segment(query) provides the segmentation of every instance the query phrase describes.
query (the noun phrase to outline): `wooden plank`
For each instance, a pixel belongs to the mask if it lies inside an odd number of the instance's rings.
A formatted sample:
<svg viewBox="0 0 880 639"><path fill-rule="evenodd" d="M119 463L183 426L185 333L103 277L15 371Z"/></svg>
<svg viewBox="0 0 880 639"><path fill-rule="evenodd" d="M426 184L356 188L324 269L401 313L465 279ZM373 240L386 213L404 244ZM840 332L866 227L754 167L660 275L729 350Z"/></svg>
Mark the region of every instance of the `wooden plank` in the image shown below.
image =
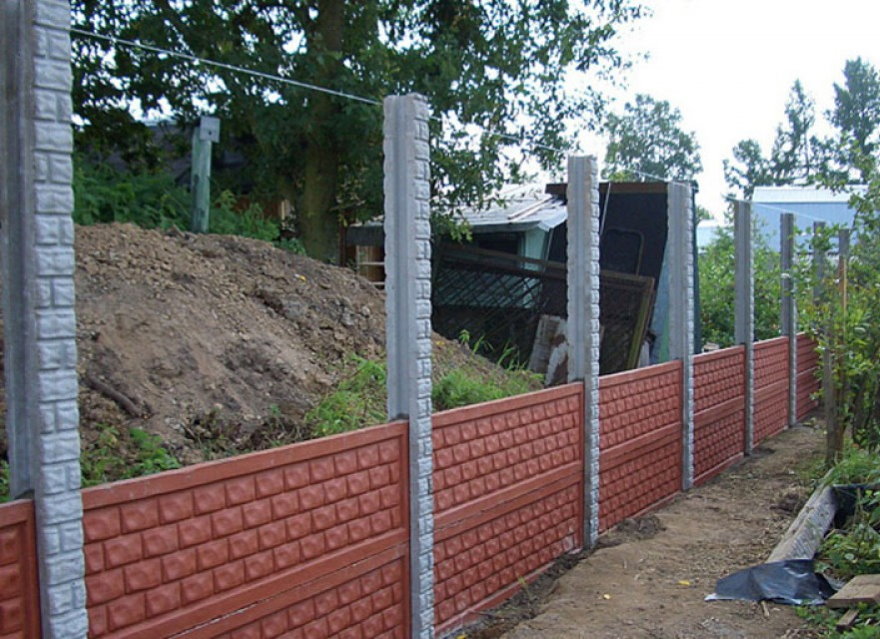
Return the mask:
<svg viewBox="0 0 880 639"><path fill-rule="evenodd" d="M859 575L850 580L840 591L827 600L826 605L830 608L851 608L860 603L876 604L880 604L880 574L871 574L867 575Z"/></svg>
<svg viewBox="0 0 880 639"><path fill-rule="evenodd" d="M859 614L859 609L849 609L838 621L836 625L836 630L841 631L848 630L852 628Z"/></svg>

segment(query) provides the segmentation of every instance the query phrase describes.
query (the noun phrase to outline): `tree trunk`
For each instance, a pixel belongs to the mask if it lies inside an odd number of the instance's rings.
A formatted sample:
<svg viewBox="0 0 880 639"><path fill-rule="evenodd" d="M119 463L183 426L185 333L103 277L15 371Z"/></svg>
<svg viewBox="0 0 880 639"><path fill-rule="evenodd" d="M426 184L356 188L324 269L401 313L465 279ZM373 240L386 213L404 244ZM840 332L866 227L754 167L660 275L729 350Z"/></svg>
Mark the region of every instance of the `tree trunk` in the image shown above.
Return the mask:
<svg viewBox="0 0 880 639"><path fill-rule="evenodd" d="M306 142L304 179L303 190L298 199L297 215L299 233L307 254L320 261L338 262L338 229L337 216L332 209L335 204L339 165L339 143L332 123L338 110L331 96L321 93L315 93L309 96L311 127ZM342 49L345 9L345 0L318 0L318 14L313 31L309 36L309 47L315 54L315 83L320 86L333 87L341 69L340 54Z"/></svg>
<svg viewBox="0 0 880 639"><path fill-rule="evenodd" d="M302 242L309 256L322 261L334 263L338 262L338 225L336 213L331 210L335 201L338 167L338 161L336 151L327 145L309 142L306 154L304 181L304 186L298 209L298 228Z"/></svg>

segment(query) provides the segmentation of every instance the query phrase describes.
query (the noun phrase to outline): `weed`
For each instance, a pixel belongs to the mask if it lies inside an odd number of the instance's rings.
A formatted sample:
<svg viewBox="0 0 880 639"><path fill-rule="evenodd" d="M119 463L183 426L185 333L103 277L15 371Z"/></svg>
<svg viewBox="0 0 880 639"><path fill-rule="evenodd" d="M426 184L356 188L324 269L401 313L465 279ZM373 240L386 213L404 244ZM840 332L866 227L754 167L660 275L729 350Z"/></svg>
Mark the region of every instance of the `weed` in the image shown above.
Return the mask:
<svg viewBox="0 0 880 639"><path fill-rule="evenodd" d="M82 452L80 460L83 486L88 486L151 474L180 467L180 463L162 446L160 438L137 428L133 428L124 433L112 426L105 424L97 424L97 439L86 444Z"/></svg>
<svg viewBox="0 0 880 639"><path fill-rule="evenodd" d="M317 437L325 436L355 430L364 426L383 422L386 418L385 398L386 394L385 384L387 375L385 364L357 356L353 356L348 360L356 366L354 372L340 383L335 391L324 397L320 403L306 414L305 419Z"/></svg>
<svg viewBox="0 0 880 639"><path fill-rule="evenodd" d="M849 444L845 449L842 458L829 473L829 484L870 484L880 482L880 454Z"/></svg>

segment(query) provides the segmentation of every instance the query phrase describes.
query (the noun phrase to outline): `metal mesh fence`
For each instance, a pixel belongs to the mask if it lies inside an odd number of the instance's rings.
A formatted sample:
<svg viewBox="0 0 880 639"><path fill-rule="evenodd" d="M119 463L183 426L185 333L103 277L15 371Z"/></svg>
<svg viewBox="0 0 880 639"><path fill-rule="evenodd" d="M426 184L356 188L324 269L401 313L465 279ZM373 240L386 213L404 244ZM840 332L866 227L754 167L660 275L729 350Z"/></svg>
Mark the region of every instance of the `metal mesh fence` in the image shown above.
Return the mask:
<svg viewBox="0 0 880 639"><path fill-rule="evenodd" d="M536 343L536 336L542 317L566 319L567 313L566 268L564 264L531 259L509 254L455 245L440 245L435 252L433 292L433 329L450 339L463 339L491 359L522 365L528 364ZM653 300L653 278L603 271L600 276L600 321L602 328L600 355L600 371L604 374L635 368L646 332Z"/></svg>

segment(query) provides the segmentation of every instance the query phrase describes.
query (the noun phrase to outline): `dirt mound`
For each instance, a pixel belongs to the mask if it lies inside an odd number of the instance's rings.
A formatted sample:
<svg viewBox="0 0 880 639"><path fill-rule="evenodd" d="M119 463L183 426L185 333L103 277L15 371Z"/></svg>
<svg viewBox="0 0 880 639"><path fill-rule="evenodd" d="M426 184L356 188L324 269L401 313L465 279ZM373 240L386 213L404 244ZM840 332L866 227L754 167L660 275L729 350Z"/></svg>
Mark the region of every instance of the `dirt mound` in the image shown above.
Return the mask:
<svg viewBox="0 0 880 639"><path fill-rule="evenodd" d="M131 225L78 227L76 231L77 267L76 271L81 423L86 445L93 441L103 425L140 428L158 435L185 464L205 458L205 443L237 445L241 449L259 448L309 436L301 431L304 415L340 380L346 359L355 354L365 358L380 358L384 350L384 295L348 269L329 266L276 248L266 243L239 237L145 230ZM454 344L437 339L441 359L469 358L470 353Z"/></svg>

